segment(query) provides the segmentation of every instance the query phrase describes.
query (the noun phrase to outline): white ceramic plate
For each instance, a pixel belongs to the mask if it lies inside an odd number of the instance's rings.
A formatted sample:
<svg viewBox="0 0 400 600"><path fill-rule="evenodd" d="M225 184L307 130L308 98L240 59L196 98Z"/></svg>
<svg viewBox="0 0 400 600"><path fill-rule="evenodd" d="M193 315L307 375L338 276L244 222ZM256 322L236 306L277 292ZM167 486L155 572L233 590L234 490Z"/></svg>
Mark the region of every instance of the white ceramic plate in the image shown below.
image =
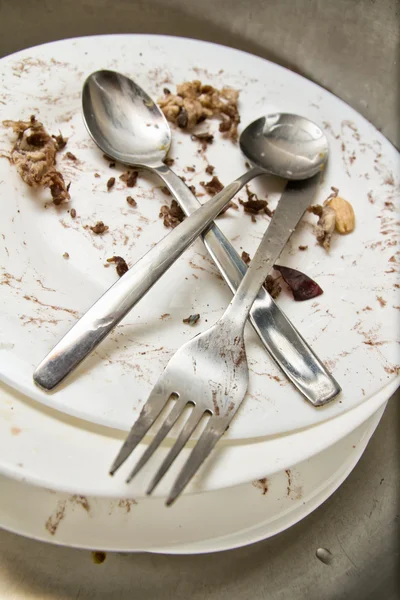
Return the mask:
<svg viewBox="0 0 400 600"><path fill-rule="evenodd" d="M164 443L150 461L129 486L125 485L125 478L137 457L145 450L145 444L140 445L118 475L112 478L108 474L108 467L116 455L124 438L124 433L90 424L49 409L22 396L14 390L2 386L0 390L0 473L17 480L68 493L119 498L129 495L138 498L143 498L152 475L169 449L169 442ZM281 471L322 451L351 432L355 427L373 415L390 395L389 390L384 390L366 403L326 423L287 435L249 442L220 442L210 458L206 461L188 486L186 493L204 492L236 485ZM178 472L190 451L187 447L155 490L154 495L163 497L167 495Z"/></svg>
<svg viewBox="0 0 400 600"><path fill-rule="evenodd" d="M291 72L255 56L213 44L169 37L125 35L65 40L20 52L1 61L1 118L20 119L35 113L52 133L60 129L69 139L66 149L78 157L75 163L61 153L57 163L71 185L72 205L79 216L72 220L66 206L56 208L49 201L49 192L35 193L24 184L5 158L0 161L1 226L0 247L0 377L10 385L49 406L91 422L128 430L169 357L184 341L214 323L229 301L230 294L211 264L198 240L79 370L55 393L47 394L34 387L31 371L81 314L117 278L114 268L104 269L106 258L120 254L131 264L167 232L158 216L160 205L167 201L155 179L141 177L135 189L126 189L120 180L109 193L105 187L109 176L120 174L120 169L110 169L83 127L80 105L81 86L88 73L100 68L113 68L132 76L156 99L165 88L195 77L217 86L229 85L241 90L240 103L243 126L263 114L279 110L303 114L325 127L332 155L318 201L323 201L333 184L353 204L358 224L353 234L335 239L329 255L315 243L310 214L299 228L279 262L303 270L318 281L326 293L314 301L296 303L285 292L278 302L333 372L343 388L341 399L320 410L312 407L288 383L263 350L250 330L247 344L251 373L249 393L225 438L246 439L283 433L315 425L360 405L395 380L399 361L394 323L398 313L396 216L393 203L398 194L399 159L395 149L363 118L325 90ZM231 212L218 222L237 247L253 254L269 220L265 217L254 224L241 210ZM206 164L190 137L176 130L172 152L178 173L184 173L200 192ZM228 183L246 168L237 147L217 136L205 154L223 183ZM267 178L251 187L270 197L272 208L283 185ZM111 228L104 236L97 236L83 226L92 224L101 219ZM0 132L0 148L3 154L10 148L13 136L3 127ZM202 317L195 329L183 324L181 319L197 311ZM137 199L138 209L129 208L125 200L129 192ZM196 174L185 172L185 167L194 164ZM309 246L306 252L296 251L300 244ZM216 131L218 122L209 126Z"/></svg>
<svg viewBox="0 0 400 600"><path fill-rule="evenodd" d="M332 447L289 470L264 480L218 491L183 497L172 508L165 508L161 499L143 499L136 503L132 499L114 500L67 495L20 483L2 476L0 482L2 493L0 497L0 527L33 538L63 545L92 549L122 551L145 551L182 554L218 551L246 545L279 533L304 518L329 497L349 474L361 456L385 409L381 407L368 421Z"/></svg>

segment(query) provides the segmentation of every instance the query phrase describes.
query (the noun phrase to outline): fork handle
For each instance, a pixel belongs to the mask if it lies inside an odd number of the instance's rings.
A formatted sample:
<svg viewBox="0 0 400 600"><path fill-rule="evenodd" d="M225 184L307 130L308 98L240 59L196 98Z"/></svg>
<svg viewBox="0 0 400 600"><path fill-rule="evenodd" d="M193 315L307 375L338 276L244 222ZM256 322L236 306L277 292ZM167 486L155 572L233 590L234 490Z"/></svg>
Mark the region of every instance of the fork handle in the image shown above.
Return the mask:
<svg viewBox="0 0 400 600"><path fill-rule="evenodd" d="M294 326L262 286L249 312L249 318L263 345L288 378L307 399L315 406L319 406L333 399L340 391L340 387L321 361ZM215 223L202 235L203 241L209 253L232 292L236 292L248 268L234 248ZM200 203L187 186L170 168L164 166L156 170L187 216L199 208ZM290 202L294 202L294 191L303 190L304 202L311 203L318 188L319 176L297 185L289 182L283 192L280 202L285 204L287 196ZM305 210L300 207L300 213Z"/></svg>

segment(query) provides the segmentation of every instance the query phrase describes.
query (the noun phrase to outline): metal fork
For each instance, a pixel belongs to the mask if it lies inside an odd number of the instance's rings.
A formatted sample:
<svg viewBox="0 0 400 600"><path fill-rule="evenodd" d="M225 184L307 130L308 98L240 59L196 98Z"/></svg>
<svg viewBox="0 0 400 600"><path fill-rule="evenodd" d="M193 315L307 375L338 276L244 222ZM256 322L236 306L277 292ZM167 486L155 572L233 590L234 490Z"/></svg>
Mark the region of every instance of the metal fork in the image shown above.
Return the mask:
<svg viewBox="0 0 400 600"><path fill-rule="evenodd" d="M146 463L180 417L188 404L192 404L193 408L178 437L150 484L147 493L150 494L186 444L205 414L209 413L209 419L195 446L177 478L165 504L170 505L183 490L228 427L244 398L247 390L249 377L244 340L244 328L250 310L266 277L282 250L309 203L309 196L300 194L297 202L280 201L255 255L236 293L224 314L214 326L186 343L176 352L159 378L112 466L110 471L112 475L122 465L155 422L171 397L176 397L175 404L168 414L155 436L128 477L128 483Z"/></svg>

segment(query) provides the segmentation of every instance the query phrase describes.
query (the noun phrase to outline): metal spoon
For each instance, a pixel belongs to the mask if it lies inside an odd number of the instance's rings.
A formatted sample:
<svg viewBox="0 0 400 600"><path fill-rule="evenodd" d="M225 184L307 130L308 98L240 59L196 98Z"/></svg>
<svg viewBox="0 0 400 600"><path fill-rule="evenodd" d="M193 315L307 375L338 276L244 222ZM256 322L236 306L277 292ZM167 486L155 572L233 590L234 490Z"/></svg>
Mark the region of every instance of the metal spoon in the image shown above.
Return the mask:
<svg viewBox="0 0 400 600"><path fill-rule="evenodd" d="M167 236L149 252L87 312L36 369L33 380L46 389L53 389L106 336L195 238L241 188L253 178L261 174L270 173L290 179L302 179L311 177L320 171L327 159L327 141L322 131L312 121L293 115L273 115L256 120L241 135L241 149L257 165L226 188ZM87 127L94 140L107 155L121 162L154 171L160 176L188 214L197 210L199 203L184 183L162 162L171 144L170 129L161 111L148 95L130 79L111 71L99 71L88 77L83 89L83 109ZM340 388L266 292L261 291L253 316L253 323L264 344L281 367L312 403L321 405L336 396ZM244 264L216 226L203 237L210 252L233 291L237 288L246 270ZM318 177L310 182L310 196L315 191ZM304 204L304 190L293 191L301 195ZM275 314L268 315L268 308Z"/></svg>

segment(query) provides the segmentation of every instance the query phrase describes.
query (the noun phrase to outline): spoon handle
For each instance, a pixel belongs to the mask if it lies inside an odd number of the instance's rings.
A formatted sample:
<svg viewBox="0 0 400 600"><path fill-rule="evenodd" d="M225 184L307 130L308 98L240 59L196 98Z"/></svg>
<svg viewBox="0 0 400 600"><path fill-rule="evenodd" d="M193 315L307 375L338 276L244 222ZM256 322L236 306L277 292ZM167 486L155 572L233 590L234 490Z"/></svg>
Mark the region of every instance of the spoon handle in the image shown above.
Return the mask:
<svg viewBox="0 0 400 600"><path fill-rule="evenodd" d="M340 387L321 361L294 326L262 286L250 310L249 319L264 346L288 378L313 405L320 406L332 400L340 391ZM234 248L215 223L207 231L202 233L203 241L209 253L232 292L236 292L248 268ZM163 166L156 170L185 213L190 216L201 204L181 179L167 167ZM306 205L311 203L317 192L319 181L319 175L299 183L289 181L278 204L283 205L290 201L296 207L302 198ZM301 214L305 210L300 208Z"/></svg>
<svg viewBox="0 0 400 600"><path fill-rule="evenodd" d="M256 167L224 188L221 192L197 210L175 228L141 258L110 288L95 303L64 336L38 366L33 375L35 383L47 390L53 389L70 373L77 367L80 363L110 332L126 315L189 246L213 220L240 189L254 177L266 172Z"/></svg>

